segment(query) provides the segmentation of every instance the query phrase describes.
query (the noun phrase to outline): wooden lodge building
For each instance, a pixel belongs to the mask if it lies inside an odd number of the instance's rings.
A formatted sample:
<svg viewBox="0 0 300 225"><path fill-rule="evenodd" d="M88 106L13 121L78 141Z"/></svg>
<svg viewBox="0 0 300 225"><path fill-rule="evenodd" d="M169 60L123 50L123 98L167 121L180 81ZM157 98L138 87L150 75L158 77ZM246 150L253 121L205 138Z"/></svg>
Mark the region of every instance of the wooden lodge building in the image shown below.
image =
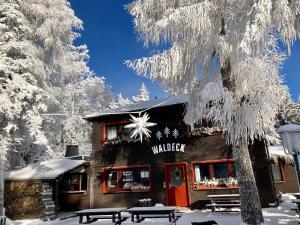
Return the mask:
<svg viewBox="0 0 300 225"><path fill-rule="evenodd" d="M105 207L130 207L138 205L142 199L151 200L151 204L160 203L167 205L185 206L193 208L203 208L207 202L206 195L213 194L238 193L238 185L235 175L235 171L231 148L227 146L218 127L198 126L191 127L185 124L183 119L187 97L183 96L169 98L152 100L122 108L102 112L86 116L85 119L91 122L93 127L92 137L92 159L89 174L89 181L90 208ZM281 153L282 147L270 147L270 151L276 150L269 155L269 150L264 141L257 140L249 148L262 206L267 208L269 203L275 203L278 192L298 192L298 185L292 158ZM157 124L149 128L152 136L142 140L129 137L132 130L124 127L131 123L130 112L134 116L139 115L132 113L143 111L150 115L149 121Z"/></svg>
<svg viewBox="0 0 300 225"><path fill-rule="evenodd" d="M7 216L13 219L35 218L54 219L59 211L72 211L85 208L112 207L130 207L146 204L153 205L157 203L195 208L204 208L207 202L207 194L221 194L238 193L238 185L235 175L235 171L231 148L227 146L218 127L198 126L190 127L183 122L183 117L187 100L186 96L179 96L166 99L158 99L86 116L85 119L92 123L92 157L73 156L65 158L35 163L23 168L8 172L5 183L5 204ZM294 165L293 158L285 155L281 146L273 146L267 147L263 141L257 141L249 148L262 206L267 208L269 203L275 203L278 192L298 192L298 185ZM141 139L131 139L132 129L125 128L131 121L130 113L134 116L143 109L149 116L149 122L154 122L156 126L148 127L151 131L151 137ZM74 150L75 146L68 146Z"/></svg>

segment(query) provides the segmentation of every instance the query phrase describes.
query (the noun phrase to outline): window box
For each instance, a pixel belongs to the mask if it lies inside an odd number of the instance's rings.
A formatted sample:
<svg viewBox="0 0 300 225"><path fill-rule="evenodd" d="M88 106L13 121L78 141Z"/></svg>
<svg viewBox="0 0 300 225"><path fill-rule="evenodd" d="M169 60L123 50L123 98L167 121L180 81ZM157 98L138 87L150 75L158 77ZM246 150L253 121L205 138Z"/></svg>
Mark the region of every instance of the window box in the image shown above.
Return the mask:
<svg viewBox="0 0 300 225"><path fill-rule="evenodd" d="M206 190L217 189L217 186L213 185L199 184L195 184L194 189L195 190Z"/></svg>
<svg viewBox="0 0 300 225"><path fill-rule="evenodd" d="M234 189L238 188L238 185L236 184L229 184L226 186L230 189Z"/></svg>
<svg viewBox="0 0 300 225"><path fill-rule="evenodd" d="M135 166L130 166L118 167L108 168L104 169L104 173L102 174L103 178L103 193L109 193L132 192L149 192L151 187L150 182L150 165L137 165Z"/></svg>

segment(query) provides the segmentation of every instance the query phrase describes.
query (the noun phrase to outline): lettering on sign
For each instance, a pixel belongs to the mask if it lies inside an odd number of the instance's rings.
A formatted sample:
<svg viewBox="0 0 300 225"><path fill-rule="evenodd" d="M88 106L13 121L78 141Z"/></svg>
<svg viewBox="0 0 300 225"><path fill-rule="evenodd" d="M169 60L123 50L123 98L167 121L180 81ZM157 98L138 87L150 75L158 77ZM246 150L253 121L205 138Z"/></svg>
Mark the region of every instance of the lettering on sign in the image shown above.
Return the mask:
<svg viewBox="0 0 300 225"><path fill-rule="evenodd" d="M185 150L185 144L177 143L164 143L166 144L161 144L154 146L152 146L152 150L154 154L157 154L165 152L184 152Z"/></svg>
<svg viewBox="0 0 300 225"><path fill-rule="evenodd" d="M156 133L156 138L160 143L160 141L164 141L164 139L169 139L164 143L158 144L151 147L152 150L155 155L160 153L169 152L185 152L185 144L179 143L177 142L179 137L179 130L175 129L170 129L169 127L165 127L162 131L158 130Z"/></svg>

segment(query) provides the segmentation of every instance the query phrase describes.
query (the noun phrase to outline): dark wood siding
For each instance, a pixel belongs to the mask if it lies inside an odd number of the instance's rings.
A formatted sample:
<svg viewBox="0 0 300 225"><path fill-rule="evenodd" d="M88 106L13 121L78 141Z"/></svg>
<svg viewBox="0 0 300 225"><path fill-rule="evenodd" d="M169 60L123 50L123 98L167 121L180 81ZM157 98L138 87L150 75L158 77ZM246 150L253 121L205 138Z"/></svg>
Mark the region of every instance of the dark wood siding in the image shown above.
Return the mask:
<svg viewBox="0 0 300 225"><path fill-rule="evenodd" d="M276 191L279 192L279 191L283 193L292 193L299 192L297 177L295 169L295 166L287 163L281 162L282 164L281 163L283 170L284 181L279 182L275 182Z"/></svg>
<svg viewBox="0 0 300 225"><path fill-rule="evenodd" d="M151 128L152 134L151 138L140 143L127 143L125 142L109 146L103 145L102 134L104 124L131 118L127 114L107 116L93 122L92 140L94 161L91 164L91 177L92 181L91 198L91 207L115 207L120 206L129 207L137 205L138 199L147 198L151 198L153 204L158 203L166 203L166 196L164 188L164 163L187 162L189 166L188 170L189 190L191 201L191 206L201 208L205 203L207 194L232 193L237 193L239 189L222 189L200 190L193 190L192 186L191 161L197 161L227 159L232 159L230 147L226 145L225 141L220 134L196 136L190 136L189 127L183 123L184 106L180 105L176 105L157 109L152 109L147 112L151 115L150 122L154 122L158 125ZM102 173L104 167L110 167L134 165L143 165L150 164L151 170L151 192L102 193L102 180L99 175ZM265 208L270 202L274 202L275 190L272 180L269 161L265 147L264 142L257 141L254 145L250 147L250 154L253 162L253 166L261 199L262 204ZM153 154L151 147L158 144L163 144L169 142L186 143L185 152L166 152L157 154ZM154 136L158 130L162 131L166 126L171 129L178 129L180 134L178 139L170 139L158 141ZM97 175L99 179L94 179Z"/></svg>

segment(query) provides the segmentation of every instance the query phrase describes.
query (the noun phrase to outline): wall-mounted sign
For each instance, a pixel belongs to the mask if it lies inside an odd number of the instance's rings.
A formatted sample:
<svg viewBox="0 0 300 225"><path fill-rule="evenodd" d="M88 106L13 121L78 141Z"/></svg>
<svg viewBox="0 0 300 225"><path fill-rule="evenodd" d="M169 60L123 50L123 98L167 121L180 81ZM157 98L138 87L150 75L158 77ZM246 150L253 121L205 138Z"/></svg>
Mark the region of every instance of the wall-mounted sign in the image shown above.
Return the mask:
<svg viewBox="0 0 300 225"><path fill-rule="evenodd" d="M185 144L177 143L164 143L166 144L162 144L156 145L151 147L154 154L156 154L166 152L184 152L185 148Z"/></svg>
<svg viewBox="0 0 300 225"><path fill-rule="evenodd" d="M185 144L179 143L175 141L174 140L175 138L176 140L179 136L179 131L176 129L172 130L167 127L166 126L163 130L163 132L159 131L156 132L156 139L158 139L158 141L162 141L164 138L168 138L168 139L172 138L174 142L168 141L170 142L158 144L151 147L153 154L157 154L165 152L184 152L185 150Z"/></svg>

